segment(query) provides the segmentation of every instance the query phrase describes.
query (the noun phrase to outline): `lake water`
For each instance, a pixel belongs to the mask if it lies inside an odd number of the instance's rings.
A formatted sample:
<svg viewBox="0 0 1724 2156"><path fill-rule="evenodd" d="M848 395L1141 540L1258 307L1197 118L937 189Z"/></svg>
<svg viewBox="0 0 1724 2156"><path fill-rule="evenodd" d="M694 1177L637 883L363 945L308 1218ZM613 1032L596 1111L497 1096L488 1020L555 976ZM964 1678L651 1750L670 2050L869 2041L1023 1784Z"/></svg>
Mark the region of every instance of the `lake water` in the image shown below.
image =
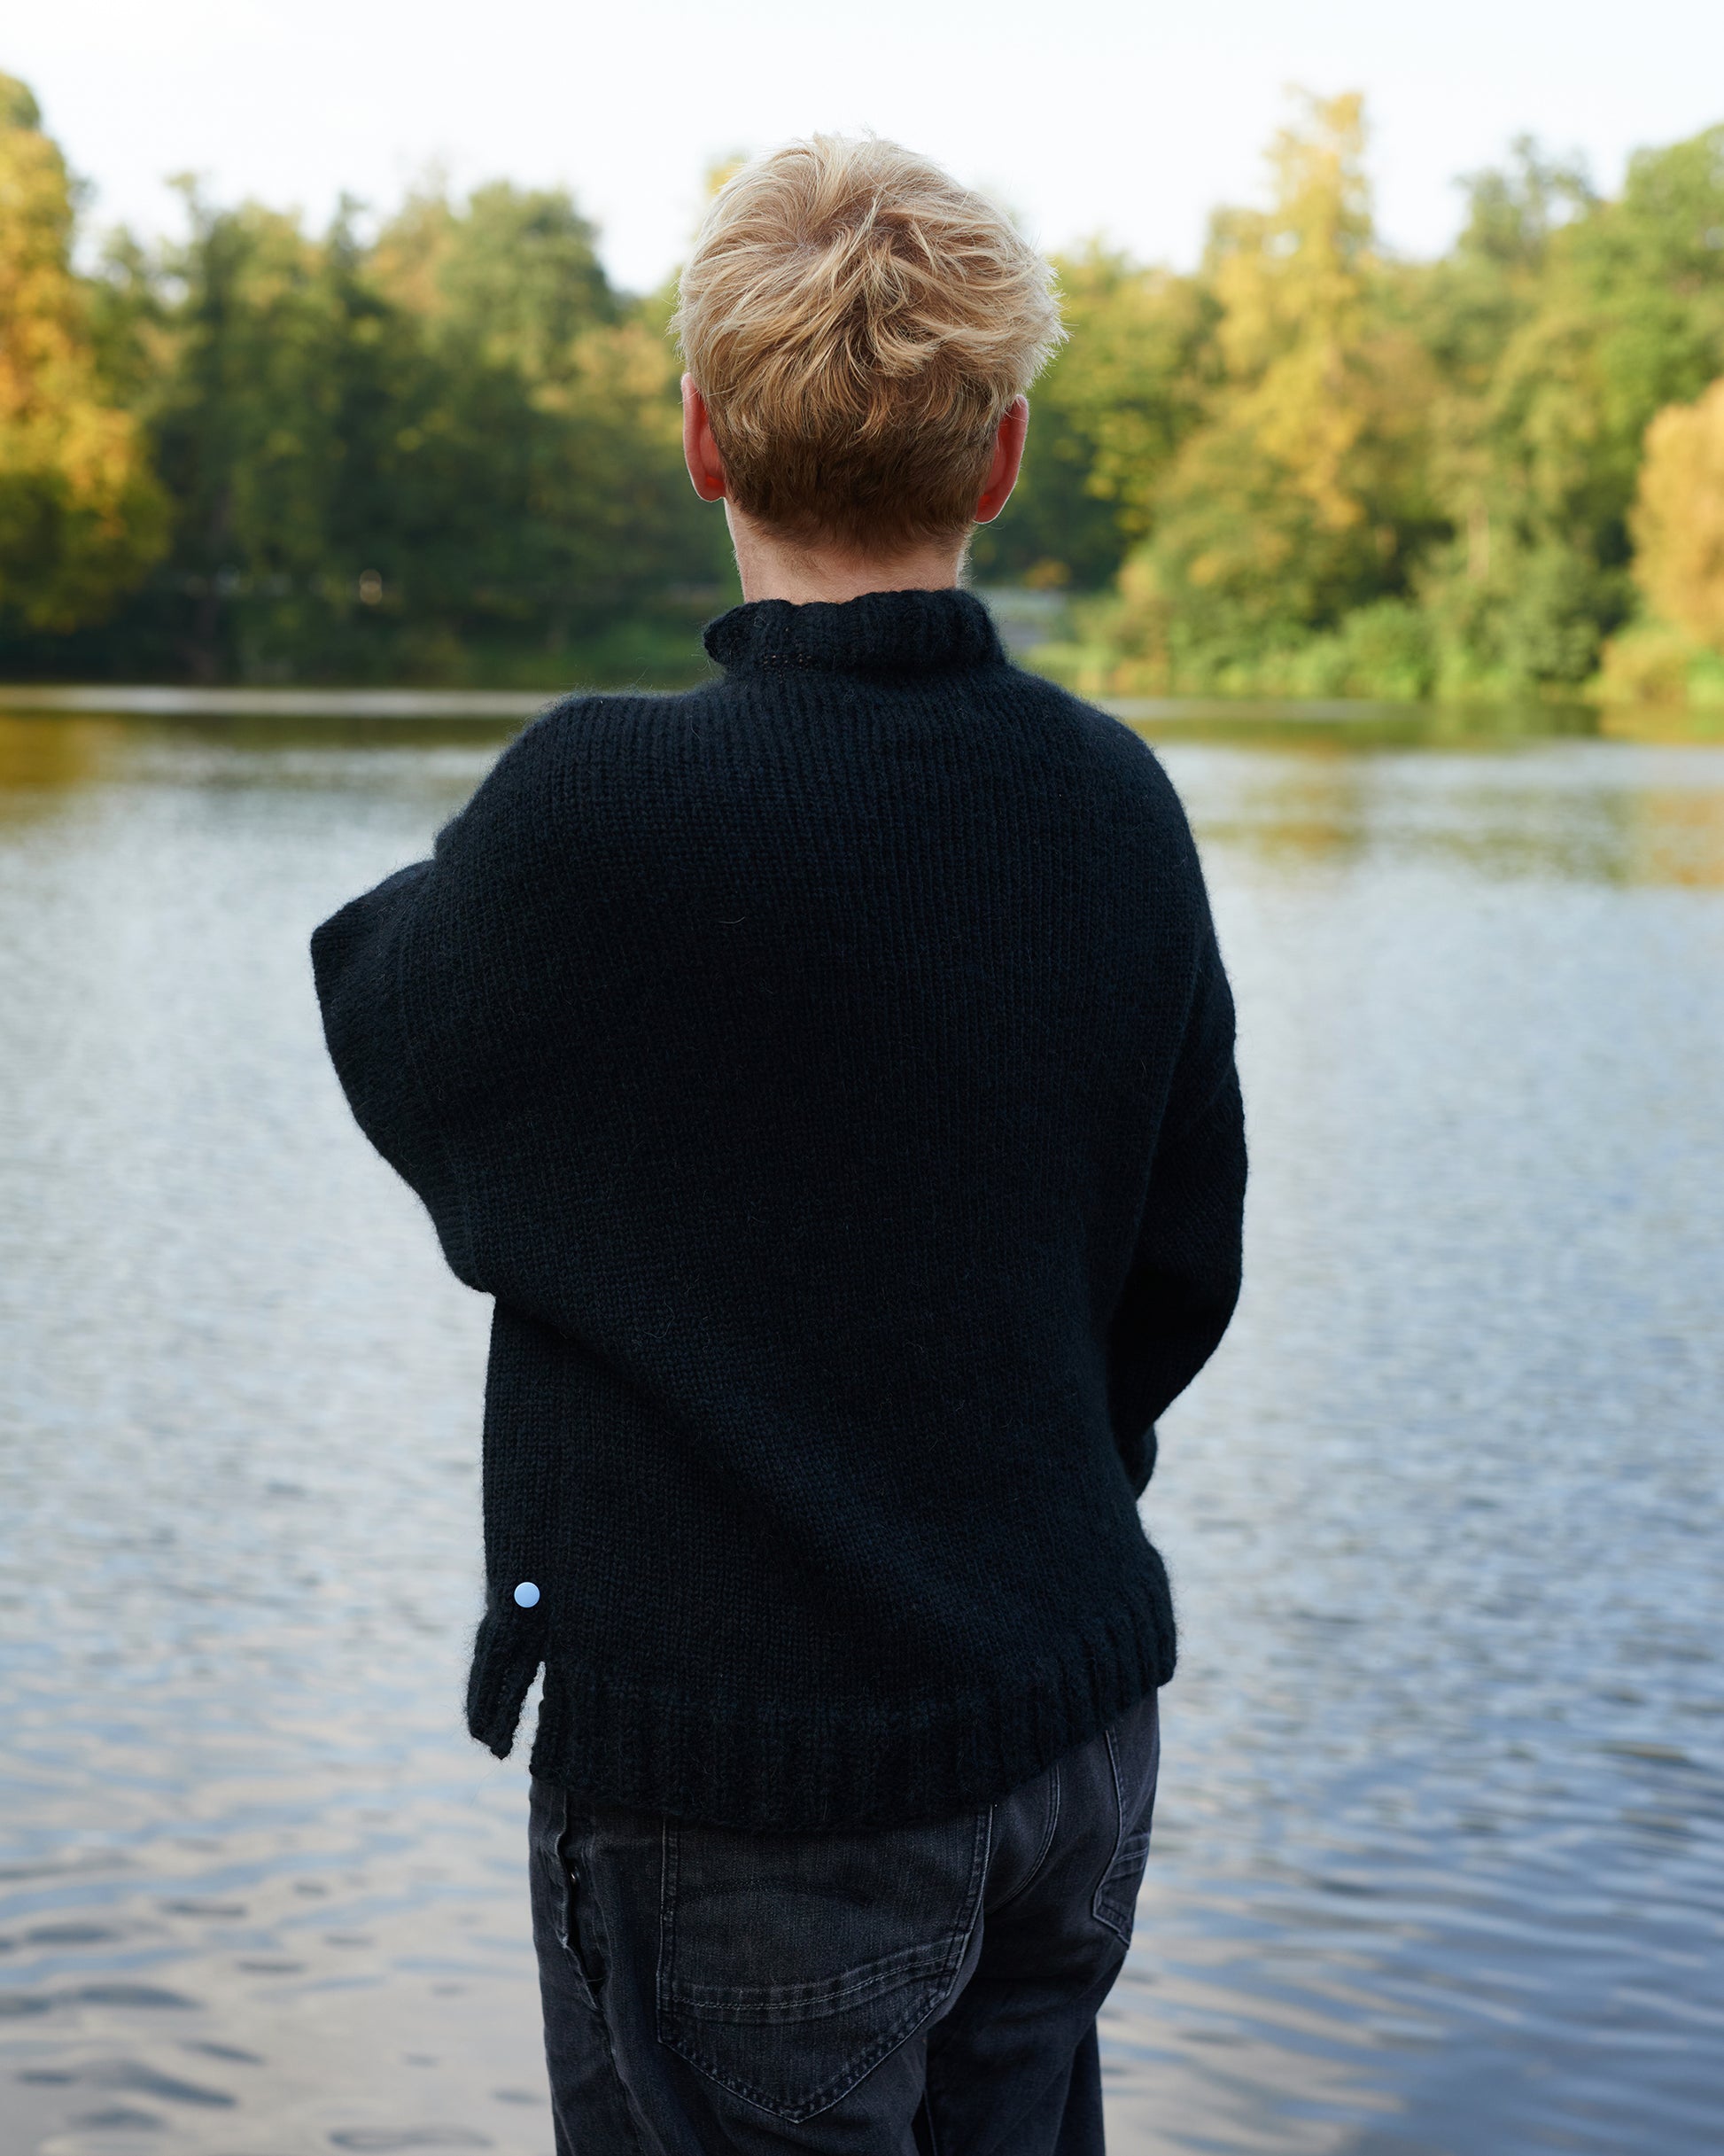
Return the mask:
<svg viewBox="0 0 1724 2156"><path fill-rule="evenodd" d="M1135 1950L1103 2022L1114 2150L1479 2156L1547 2149L1672 2156L1724 2144L1724 750L1557 737L1438 744L1320 726L1170 739L1164 752L1200 832L1237 992L1254 1152L1246 1296L1223 1354L1168 1420L1148 1513L1176 1574L1185 1650L1165 1708L1163 1791ZM487 1310L444 1273L423 1215L353 1130L322 1057L304 949L308 928L338 902L423 848L497 752L501 731L57 718L0 720L0 2156L305 2156L330 2150L550 2152L524 1883L524 1764L491 1761L461 1727L465 1648L480 1596L476 1435Z"/></svg>

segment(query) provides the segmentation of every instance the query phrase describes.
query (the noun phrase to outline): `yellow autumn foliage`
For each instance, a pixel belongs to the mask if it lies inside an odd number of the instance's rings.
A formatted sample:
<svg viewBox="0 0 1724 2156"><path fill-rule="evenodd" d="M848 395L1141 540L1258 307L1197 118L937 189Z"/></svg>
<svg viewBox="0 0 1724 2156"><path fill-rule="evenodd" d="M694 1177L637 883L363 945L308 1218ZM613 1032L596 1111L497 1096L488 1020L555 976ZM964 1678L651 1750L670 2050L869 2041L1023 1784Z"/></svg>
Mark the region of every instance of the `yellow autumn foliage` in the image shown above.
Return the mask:
<svg viewBox="0 0 1724 2156"><path fill-rule="evenodd" d="M1277 206L1270 215L1235 213L1215 269L1215 288L1223 311L1217 339L1231 377L1242 386L1234 416L1309 504L1318 526L1338 533L1359 524L1366 514L1350 465L1369 424L1368 399L1356 391L1360 347L1367 325L1366 283L1372 236L1370 200L1363 173L1363 125L1362 98L1353 93L1330 101L1309 100L1306 128L1278 130L1268 155Z"/></svg>
<svg viewBox="0 0 1724 2156"><path fill-rule="evenodd" d="M1118 603L1104 631L1118 659L1106 684L1123 693L1162 690L1214 678L1217 652L1243 665L1396 593L1405 575L1402 538L1430 523L1427 432L1437 380L1430 359L1386 298L1394 274L1374 243L1360 98L1306 99L1300 124L1279 132L1269 154L1274 196L1270 209L1219 212L1213 224L1204 274L1214 299L1220 377L1155 490L1149 536L1118 573Z"/></svg>
<svg viewBox="0 0 1724 2156"><path fill-rule="evenodd" d="M72 214L66 167L57 146L41 131L35 103L23 85L0 74L0 615L29 629L64 630L100 617L162 552L167 538L167 505L151 473L135 420L103 399L82 297L69 260Z"/></svg>
<svg viewBox="0 0 1724 2156"><path fill-rule="evenodd" d="M1631 525L1635 543L1635 578L1654 613L1716 650L1724 651L1724 377L1718 378L1695 403L1667 406L1649 424Z"/></svg>

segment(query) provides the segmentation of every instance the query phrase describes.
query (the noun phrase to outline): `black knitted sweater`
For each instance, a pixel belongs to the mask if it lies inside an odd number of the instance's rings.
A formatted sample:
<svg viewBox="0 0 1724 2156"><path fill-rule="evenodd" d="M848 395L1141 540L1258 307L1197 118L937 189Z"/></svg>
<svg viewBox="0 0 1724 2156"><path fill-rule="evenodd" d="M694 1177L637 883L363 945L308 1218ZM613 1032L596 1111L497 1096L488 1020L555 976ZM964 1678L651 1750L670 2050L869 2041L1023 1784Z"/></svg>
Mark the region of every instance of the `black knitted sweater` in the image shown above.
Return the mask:
<svg viewBox="0 0 1724 2156"><path fill-rule="evenodd" d="M805 1830L930 1819L989 1802L1117 1716L1174 1669L1169 1582L1138 1517L1161 1413L1216 1347L1238 1297L1245 1157L1231 1003L1189 826L1154 754L1122 726L1006 660L983 607L954 589L872 594L843 604L747 603L705 632L723 676L682 696L574 696L532 723L419 861L323 922L311 946L330 1051L360 1125L423 1201L456 1275L496 1300L483 1432L486 1592L467 1701L471 1732L504 1756L537 1668L546 1674L531 1768L585 1798L745 1828Z"/></svg>

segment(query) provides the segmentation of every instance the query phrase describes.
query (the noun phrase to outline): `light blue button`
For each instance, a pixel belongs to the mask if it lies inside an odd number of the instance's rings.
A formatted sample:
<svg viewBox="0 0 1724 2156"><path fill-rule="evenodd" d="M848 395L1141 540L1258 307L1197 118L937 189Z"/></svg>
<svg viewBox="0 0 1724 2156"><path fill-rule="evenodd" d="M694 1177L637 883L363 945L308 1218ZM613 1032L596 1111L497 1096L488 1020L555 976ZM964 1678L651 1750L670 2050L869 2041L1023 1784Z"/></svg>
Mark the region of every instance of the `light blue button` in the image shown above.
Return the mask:
<svg viewBox="0 0 1724 2156"><path fill-rule="evenodd" d="M531 1607L538 1604L540 1598L540 1590L536 1584L531 1582L522 1582L514 1588L514 1601L522 1607Z"/></svg>

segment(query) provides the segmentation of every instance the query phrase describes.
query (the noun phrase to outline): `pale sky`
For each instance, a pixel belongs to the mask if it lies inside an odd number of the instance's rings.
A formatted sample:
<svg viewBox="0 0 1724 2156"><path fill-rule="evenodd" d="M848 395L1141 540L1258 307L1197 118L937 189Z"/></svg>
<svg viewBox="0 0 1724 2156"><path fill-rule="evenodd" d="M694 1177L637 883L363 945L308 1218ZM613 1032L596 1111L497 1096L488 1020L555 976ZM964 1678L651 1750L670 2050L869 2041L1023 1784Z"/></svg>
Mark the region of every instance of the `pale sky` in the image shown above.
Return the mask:
<svg viewBox="0 0 1724 2156"><path fill-rule="evenodd" d="M1261 150L1285 111L1285 85L1366 92L1380 226L1389 243L1412 253L1440 250L1458 222L1455 175L1498 160L1518 131L1587 156L1597 183L1613 189L1628 151L1724 121L1724 4L1712 0L1453 0L1431 7L1389 0L1044 0L956 5L952 0L880 0L850 9L808 1L463 0L3 0L0 67L29 81L75 169L96 185L93 218L157 232L179 227L168 174L196 171L218 201L251 195L324 219L343 188L383 209L434 164L461 188L491 176L570 186L602 228L604 261L618 283L640 290L673 268L697 214L708 163L816 129L871 129L907 142L1007 201L1050 247L1099 231L1145 259L1191 264L1213 205L1261 195Z"/></svg>

